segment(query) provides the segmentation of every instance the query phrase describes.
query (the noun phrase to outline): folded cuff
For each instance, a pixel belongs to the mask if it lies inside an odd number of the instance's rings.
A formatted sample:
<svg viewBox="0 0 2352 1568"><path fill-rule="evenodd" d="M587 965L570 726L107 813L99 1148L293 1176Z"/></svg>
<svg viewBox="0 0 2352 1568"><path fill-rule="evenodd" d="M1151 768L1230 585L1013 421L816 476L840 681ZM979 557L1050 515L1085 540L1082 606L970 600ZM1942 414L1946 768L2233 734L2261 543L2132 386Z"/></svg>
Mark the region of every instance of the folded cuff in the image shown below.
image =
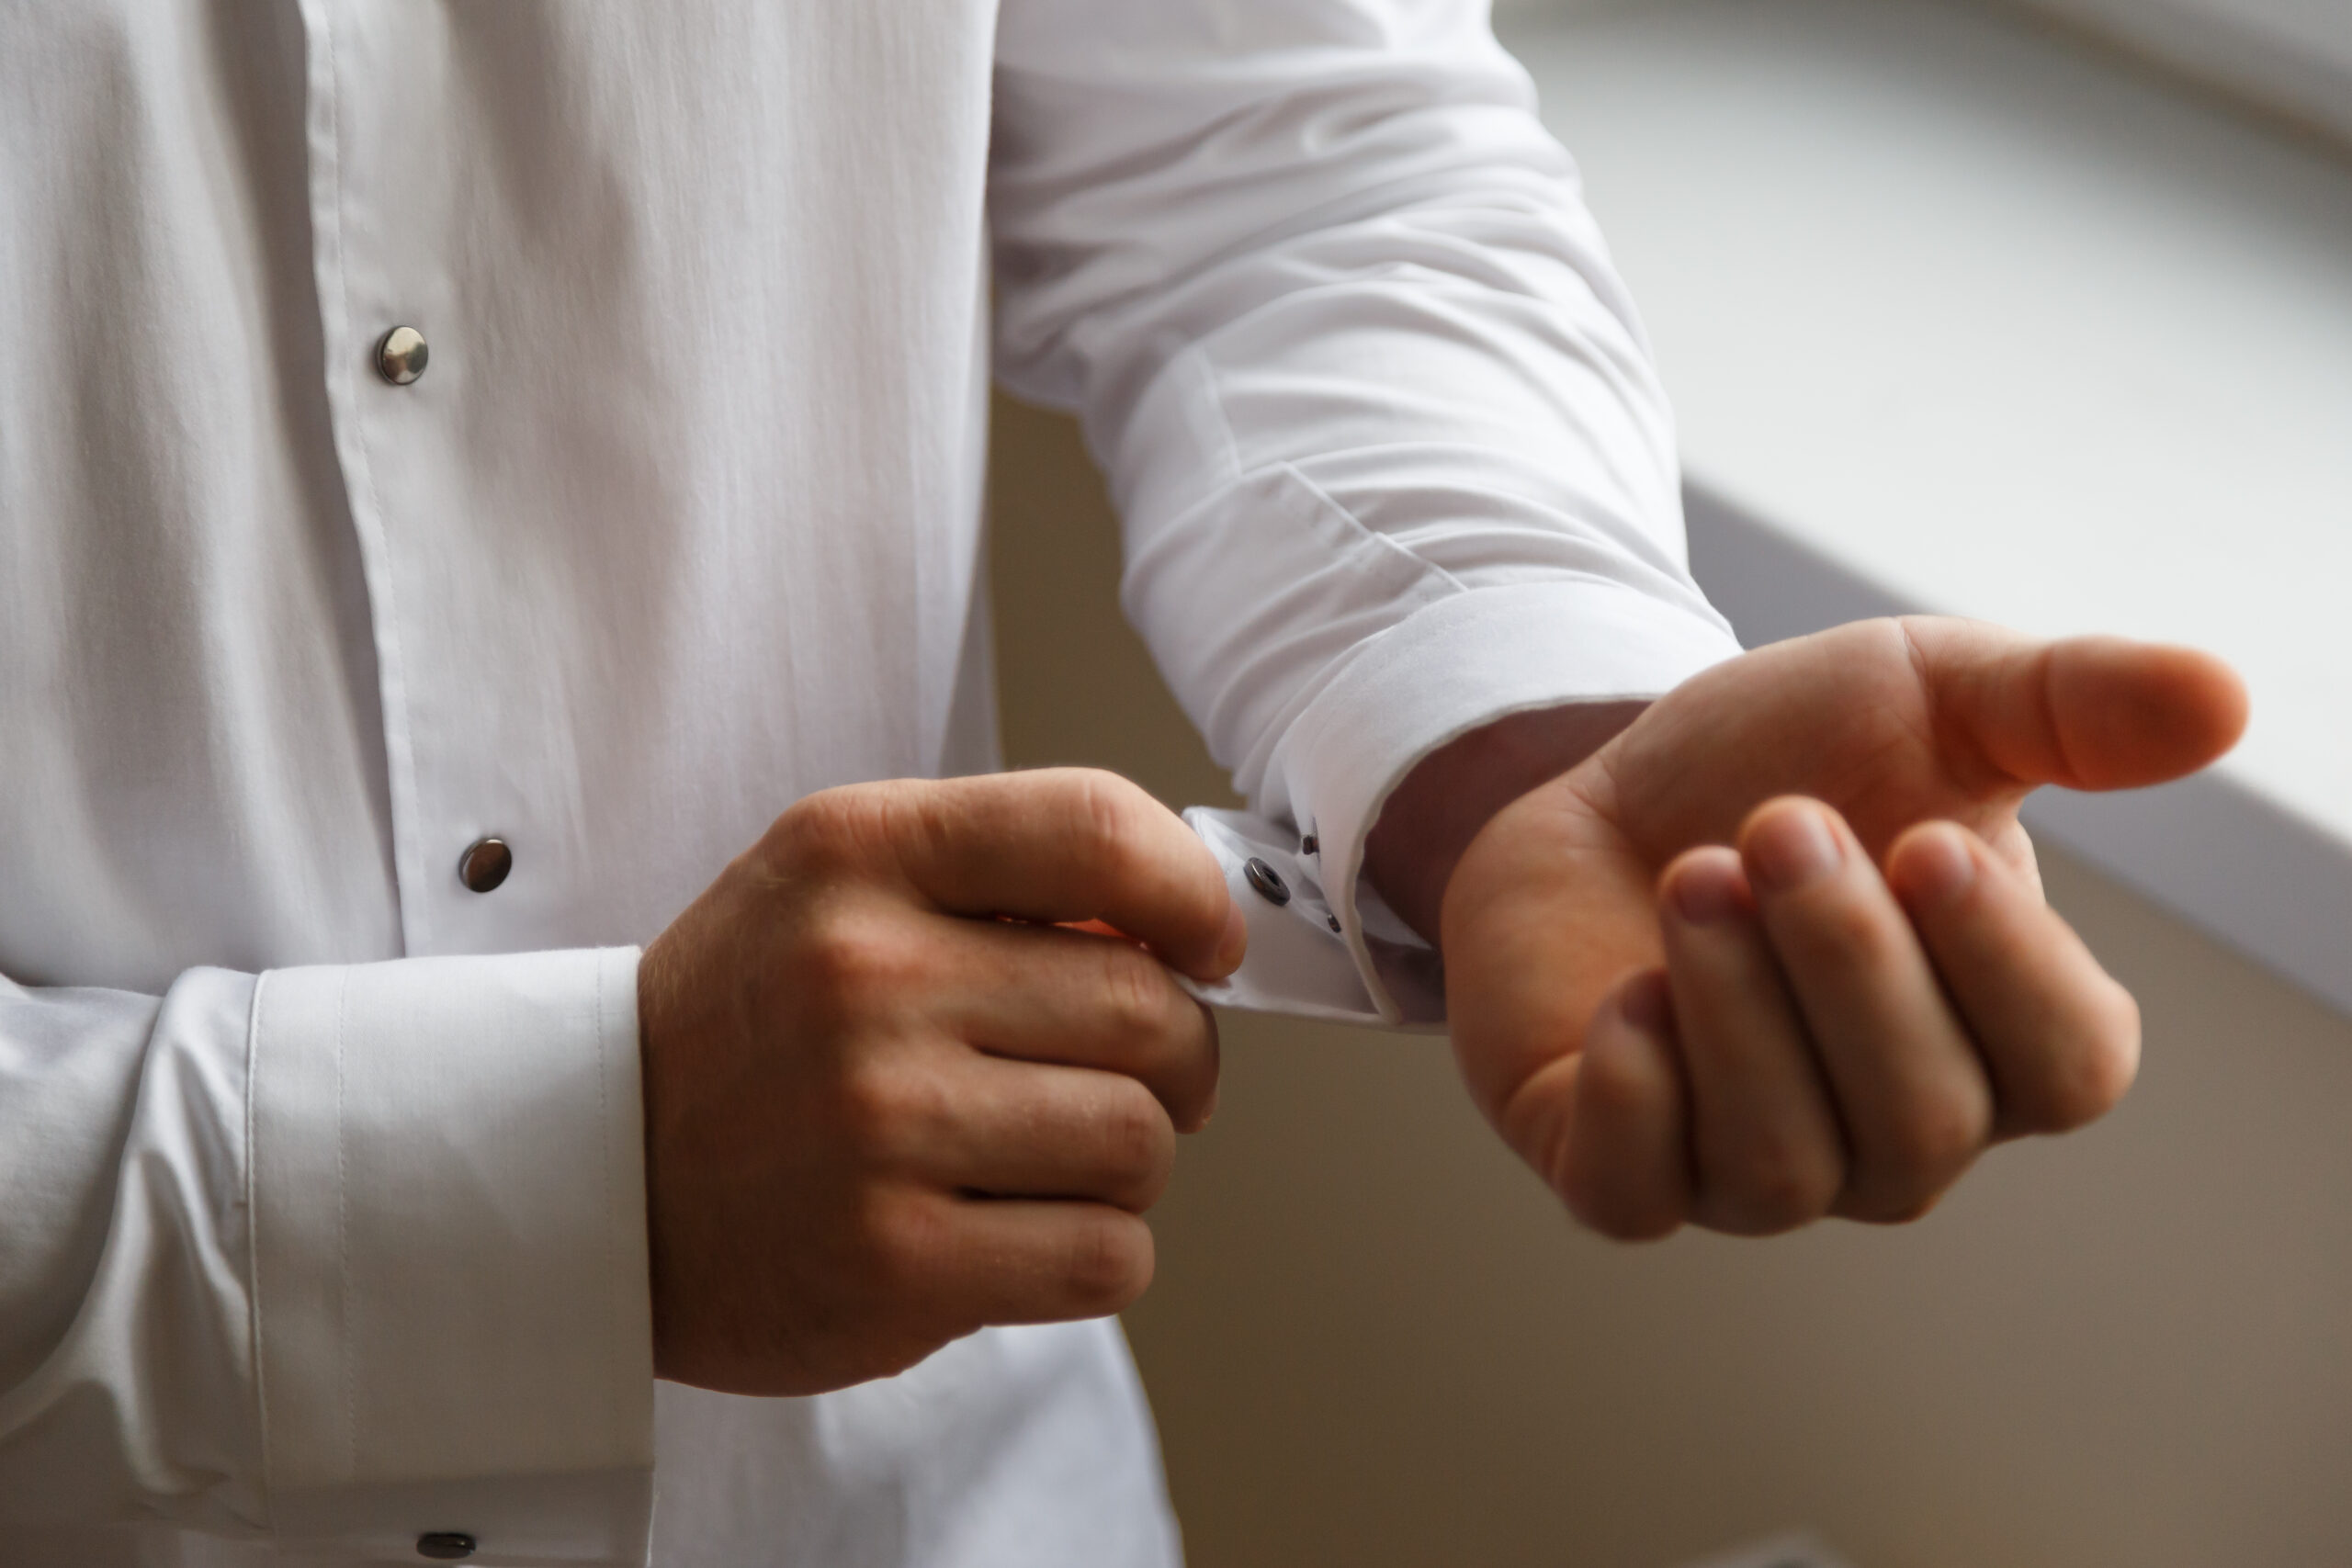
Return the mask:
<svg viewBox="0 0 2352 1568"><path fill-rule="evenodd" d="M344 1560L416 1562L420 1535L451 1531L474 1537L481 1562L643 1562L650 1506L652 1374L633 949L411 960L266 973L254 998L250 1085L256 1340L272 1524L282 1550L330 1550Z"/></svg>
<svg viewBox="0 0 2352 1568"><path fill-rule="evenodd" d="M1481 588L1445 598L1417 612L1360 649L1296 719L1283 741L1273 772L1285 781L1292 818L1317 839L1320 886L1370 997L1385 1022L1431 1023L1426 999L1400 1002L1391 979L1400 972L1395 944L1415 940L1358 880L1365 840L1389 794L1424 757L1464 733L1517 712L1583 703L1651 699L1741 650L1727 625L1702 605L1668 603L1629 586L1600 580L1573 580Z"/></svg>

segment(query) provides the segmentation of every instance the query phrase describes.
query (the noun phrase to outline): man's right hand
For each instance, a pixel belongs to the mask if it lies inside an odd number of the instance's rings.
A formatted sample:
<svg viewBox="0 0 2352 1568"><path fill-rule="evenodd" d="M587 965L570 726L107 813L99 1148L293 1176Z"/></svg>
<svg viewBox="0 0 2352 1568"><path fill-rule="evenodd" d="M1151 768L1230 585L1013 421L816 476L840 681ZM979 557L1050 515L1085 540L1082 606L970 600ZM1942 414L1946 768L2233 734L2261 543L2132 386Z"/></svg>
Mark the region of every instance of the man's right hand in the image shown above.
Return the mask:
<svg viewBox="0 0 2352 1568"><path fill-rule="evenodd" d="M662 1378L760 1396L817 1393L900 1371L981 1325L1097 1317L1124 1308L1149 1283L1154 1245L1141 1215L1165 1187L1176 1134L1203 1124L1215 1100L1218 1053L1214 1021L1169 973L1219 979L1239 964L1246 931L1215 859L1182 823L1138 788L1111 774L1069 770L835 788L795 805L645 951L639 976L656 1371Z"/></svg>

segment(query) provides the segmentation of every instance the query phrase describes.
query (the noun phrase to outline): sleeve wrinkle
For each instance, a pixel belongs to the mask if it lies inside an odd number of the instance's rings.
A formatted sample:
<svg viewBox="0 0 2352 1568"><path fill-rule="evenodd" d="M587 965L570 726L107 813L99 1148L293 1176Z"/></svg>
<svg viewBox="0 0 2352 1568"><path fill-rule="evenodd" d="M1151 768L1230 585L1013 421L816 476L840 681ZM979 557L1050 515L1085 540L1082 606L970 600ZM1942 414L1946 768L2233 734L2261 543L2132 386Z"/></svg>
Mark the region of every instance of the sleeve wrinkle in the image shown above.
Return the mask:
<svg viewBox="0 0 2352 1568"><path fill-rule="evenodd" d="M1429 604L1488 581L1615 581L1712 622L1683 572L1672 426L1638 324L1577 194L1573 163L1533 118L1532 88L1493 41L1480 6L1447 0L1408 11L1389 0L1264 0L1257 32L1287 44L1218 52L1194 10L1174 6L1159 55L1142 12L1122 8L1120 49L1057 51L1045 33L1014 30L1013 57L1001 62L992 208L1001 267L1000 371L1016 389L1076 406L1121 507L1128 560L1122 599L1211 748L1261 806L1279 806L1282 739L1345 664Z"/></svg>
<svg viewBox="0 0 2352 1568"><path fill-rule="evenodd" d="M251 1331L245 1103L245 1046L253 976L198 969L181 976L163 998L96 989L15 990L0 998L0 1156L12 1194L38 1190L41 1197L13 1208L0 1268L0 1515L33 1522L145 1519L247 1538L266 1529ZM14 1180L17 1167L39 1172L37 1184Z"/></svg>
<svg viewBox="0 0 2352 1568"><path fill-rule="evenodd" d="M1015 391L1077 410L1117 503L1126 554L1121 600L1185 710L1261 818L1317 827L1331 907L1357 944L1354 877L1363 835L1395 782L1427 752L1469 727L1533 706L1656 695L1736 647L1687 573L1673 420L1638 319L1580 197L1574 163L1534 117L1532 85L1494 40L1480 0L1091 0L1081 26L1078 0L1004 0L990 209L999 269L998 372Z"/></svg>
<svg viewBox="0 0 2352 1568"><path fill-rule="evenodd" d="M635 949L398 959L242 974L201 967L180 974L162 998L123 991L0 988L0 1188L12 1201L0 1238L0 1528L62 1532L148 1524L342 1561L375 1557L452 1516L471 1518L514 1557L601 1563L642 1560L650 1503L652 1372L634 1007Z"/></svg>

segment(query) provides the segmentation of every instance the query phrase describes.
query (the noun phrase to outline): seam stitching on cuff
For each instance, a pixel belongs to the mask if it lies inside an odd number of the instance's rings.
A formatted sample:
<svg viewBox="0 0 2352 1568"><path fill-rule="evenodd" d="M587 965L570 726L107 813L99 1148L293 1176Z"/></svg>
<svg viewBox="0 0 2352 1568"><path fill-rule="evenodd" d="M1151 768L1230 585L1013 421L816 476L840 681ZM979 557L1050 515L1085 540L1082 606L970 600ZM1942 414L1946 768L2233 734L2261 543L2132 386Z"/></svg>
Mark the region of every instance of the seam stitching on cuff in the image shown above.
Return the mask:
<svg viewBox="0 0 2352 1568"><path fill-rule="evenodd" d="M245 1045L244 1122L244 1172L243 1193L246 1210L248 1320L260 1453L264 1524L275 1534L270 1414L263 1340L259 1177L258 1173L257 1108L260 1045L265 994L268 987L269 971L257 974L250 1009Z"/></svg>
<svg viewBox="0 0 2352 1568"><path fill-rule="evenodd" d="M356 1303L352 1288L347 1166L348 1132L345 1114L347 1002L351 973L347 967L339 973L335 1034L338 1260L340 1281L340 1349L343 1364L346 1460L350 1478L357 1478L356 1363L353 1352Z"/></svg>
<svg viewBox="0 0 2352 1568"><path fill-rule="evenodd" d="M594 1018L600 1114L600 1165L604 1202L600 1218L606 1260L605 1287L602 1292L606 1322L605 1344L608 1348L618 1342L620 1331L616 1290L619 1269L614 1216L613 1127L609 1093L614 1065L607 1057L612 1044L607 1032L606 987L611 965L606 953L595 954ZM608 1393L614 1402L613 1415L616 1429L622 1424L620 1379L608 1379Z"/></svg>

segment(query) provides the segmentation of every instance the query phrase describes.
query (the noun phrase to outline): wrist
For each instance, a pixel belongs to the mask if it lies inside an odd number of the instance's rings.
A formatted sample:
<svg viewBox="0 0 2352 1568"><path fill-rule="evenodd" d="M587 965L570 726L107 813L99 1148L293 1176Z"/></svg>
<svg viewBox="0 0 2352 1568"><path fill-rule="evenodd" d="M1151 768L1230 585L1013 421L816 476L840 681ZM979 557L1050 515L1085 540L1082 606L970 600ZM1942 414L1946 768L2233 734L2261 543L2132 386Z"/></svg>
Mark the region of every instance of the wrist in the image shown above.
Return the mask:
<svg viewBox="0 0 2352 1568"><path fill-rule="evenodd" d="M1423 758L1388 796L1364 843L1363 874L1387 905L1423 938L1437 946L1444 893L1464 852L1491 818L1512 801L1580 764L1631 724L1650 705L1645 700L1572 705L1514 714L1470 731Z"/></svg>

